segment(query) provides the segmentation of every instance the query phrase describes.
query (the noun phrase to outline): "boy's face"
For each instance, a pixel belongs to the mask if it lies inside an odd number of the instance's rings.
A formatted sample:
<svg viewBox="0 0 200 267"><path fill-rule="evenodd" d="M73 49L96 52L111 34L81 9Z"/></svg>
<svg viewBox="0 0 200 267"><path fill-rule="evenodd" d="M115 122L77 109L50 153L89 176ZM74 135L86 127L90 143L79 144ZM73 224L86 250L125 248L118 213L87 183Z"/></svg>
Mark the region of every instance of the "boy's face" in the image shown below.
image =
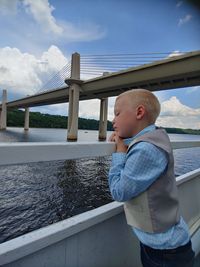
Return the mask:
<svg viewBox="0 0 200 267"><path fill-rule="evenodd" d="M127 138L133 136L135 131L133 130L136 128L137 124L136 112L136 108L134 108L133 104L132 106L128 98L128 96L122 96L116 100L114 110L114 114L115 116L113 120L113 127L116 132L117 132L119 136L123 138Z"/></svg>

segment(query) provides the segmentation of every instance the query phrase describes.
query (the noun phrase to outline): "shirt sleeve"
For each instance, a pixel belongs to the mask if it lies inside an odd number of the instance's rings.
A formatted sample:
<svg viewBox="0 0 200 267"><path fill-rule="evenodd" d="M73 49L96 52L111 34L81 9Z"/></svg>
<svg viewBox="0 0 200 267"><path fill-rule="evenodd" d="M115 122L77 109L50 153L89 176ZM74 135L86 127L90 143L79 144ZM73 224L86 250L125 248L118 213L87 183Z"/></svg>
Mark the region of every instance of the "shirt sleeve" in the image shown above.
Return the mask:
<svg viewBox="0 0 200 267"><path fill-rule="evenodd" d="M152 144L147 142L139 142L131 148L128 153L113 153L112 158L112 162L111 167L109 173L109 185L112 196L114 200L121 202L129 200L133 198L148 188L165 170L168 164L168 160L166 152Z"/></svg>

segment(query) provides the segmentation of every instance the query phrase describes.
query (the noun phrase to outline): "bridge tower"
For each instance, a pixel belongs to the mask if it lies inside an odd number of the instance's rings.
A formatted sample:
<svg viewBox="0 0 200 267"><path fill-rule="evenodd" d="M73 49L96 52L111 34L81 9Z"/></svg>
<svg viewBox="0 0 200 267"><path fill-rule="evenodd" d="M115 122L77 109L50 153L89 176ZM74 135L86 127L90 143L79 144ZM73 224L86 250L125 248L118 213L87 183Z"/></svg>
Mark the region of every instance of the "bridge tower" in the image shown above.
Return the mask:
<svg viewBox="0 0 200 267"><path fill-rule="evenodd" d="M5 90L3 90L2 99L2 110L0 112L0 130L6 130L7 124L7 91Z"/></svg>
<svg viewBox="0 0 200 267"><path fill-rule="evenodd" d="M78 122L79 102L79 96L81 88L80 85L82 82L80 79L80 54L76 53L74 53L73 55L72 53L71 70L71 78L66 80L66 82L69 86L69 101L68 120L68 125L67 140L70 141L77 141L78 129Z"/></svg>
<svg viewBox="0 0 200 267"><path fill-rule="evenodd" d="M100 104L100 111L99 128L99 138L98 136L99 141L105 141L107 136L107 121L108 105L108 98L103 98L99 100L101 101ZM103 75L104 76L108 75L110 73L108 72L104 72Z"/></svg>
<svg viewBox="0 0 200 267"><path fill-rule="evenodd" d="M72 53L71 70L71 75L70 79L66 79L65 81L69 86L69 102L68 121L68 125L67 140L70 141L77 141L78 129L78 123L79 101L79 96L82 89L80 85L84 82L80 79L80 54L76 53L74 53L73 55ZM107 120L108 102L108 98L104 98L100 99L101 103L100 104L100 112L99 133L99 140L102 141L106 140L107 126ZM108 74L106 71L105 73L103 73L104 76Z"/></svg>

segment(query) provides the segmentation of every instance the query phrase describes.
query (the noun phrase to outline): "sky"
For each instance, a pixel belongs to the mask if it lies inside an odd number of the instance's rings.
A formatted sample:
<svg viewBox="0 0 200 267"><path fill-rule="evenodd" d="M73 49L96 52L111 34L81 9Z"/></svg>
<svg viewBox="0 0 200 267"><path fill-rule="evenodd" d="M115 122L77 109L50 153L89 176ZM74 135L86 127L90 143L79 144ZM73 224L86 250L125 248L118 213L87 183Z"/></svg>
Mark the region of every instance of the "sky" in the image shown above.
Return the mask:
<svg viewBox="0 0 200 267"><path fill-rule="evenodd" d="M36 93L48 80L70 61L72 53L77 52L81 55L97 55L151 53L163 52L169 55L177 52L182 53L190 51L200 50L200 10L187 1L171 0L165 1L157 0L60 0L0 0L0 95L2 89L7 89L8 95L8 101ZM161 103L161 113L156 124L165 127L174 127L200 129L200 86L161 91L155 93ZM100 100L95 100L80 101L79 117L99 119ZM30 110L44 113L64 115L68 115L68 104L58 104L54 105L31 108ZM113 120L113 110L115 97L109 98L108 120Z"/></svg>

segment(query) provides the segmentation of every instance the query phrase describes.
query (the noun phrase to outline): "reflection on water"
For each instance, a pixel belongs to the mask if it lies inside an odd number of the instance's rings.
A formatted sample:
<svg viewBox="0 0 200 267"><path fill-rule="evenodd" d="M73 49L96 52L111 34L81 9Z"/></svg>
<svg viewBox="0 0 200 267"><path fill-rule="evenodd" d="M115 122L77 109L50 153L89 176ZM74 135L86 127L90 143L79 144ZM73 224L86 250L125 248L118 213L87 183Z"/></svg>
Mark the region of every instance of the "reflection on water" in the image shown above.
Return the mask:
<svg viewBox="0 0 200 267"><path fill-rule="evenodd" d="M4 130L0 132L0 142L28 142L29 140L29 133L28 131L18 132L20 131L15 131L15 129L11 130L7 129L9 130Z"/></svg>
<svg viewBox="0 0 200 267"><path fill-rule="evenodd" d="M109 203L111 200L107 182L107 176L110 159L109 157L100 157L93 159L75 160L35 163L0 167L0 227L0 242L2 242L47 225L100 206Z"/></svg>
<svg viewBox="0 0 200 267"><path fill-rule="evenodd" d="M30 131L24 131L23 128L11 127L4 131L0 131L0 142L51 142L56 141L54 142L61 141L66 141L67 137L67 130L65 129L57 129L37 128L32 128L28 130ZM98 141L98 132L96 131L89 131L79 130L78 135L78 140L83 141ZM108 135L110 135L110 132L108 132Z"/></svg>
<svg viewBox="0 0 200 267"><path fill-rule="evenodd" d="M196 147L198 148L194 148L182 149L174 150L175 166L175 172L176 176L178 176L186 173L193 170L200 168L200 147Z"/></svg>
<svg viewBox="0 0 200 267"><path fill-rule="evenodd" d="M85 159L24 164L0 167L0 242L2 242L69 217L100 206L112 201L109 191L107 180L111 157L98 157ZM24 133L22 129L14 128L0 132L0 141L8 142L45 141L64 141L66 137L66 130L62 129L33 129L28 133ZM200 148L194 148L190 149L174 150L175 160L175 170L177 176L200 167ZM97 140L98 133L95 131L79 131L79 138L83 141L93 141ZM197 136L188 136L184 135L182 139L200 138ZM172 135L171 138L177 140L177 135ZM182 135L178 135L180 139Z"/></svg>
<svg viewBox="0 0 200 267"><path fill-rule="evenodd" d="M65 129L60 129L36 128L32 128L28 131L24 131L23 128L11 127L10 127L5 131L0 131L0 142L49 142L56 141L54 142L62 141L66 141L67 135L67 130ZM98 131L87 130L87 131L83 130L79 130L78 133L78 140L81 141L98 141ZM171 141L196 140L200 140L200 135L178 134L169 134L170 139ZM109 137L110 136L112 132L108 131L107 133L107 137Z"/></svg>

